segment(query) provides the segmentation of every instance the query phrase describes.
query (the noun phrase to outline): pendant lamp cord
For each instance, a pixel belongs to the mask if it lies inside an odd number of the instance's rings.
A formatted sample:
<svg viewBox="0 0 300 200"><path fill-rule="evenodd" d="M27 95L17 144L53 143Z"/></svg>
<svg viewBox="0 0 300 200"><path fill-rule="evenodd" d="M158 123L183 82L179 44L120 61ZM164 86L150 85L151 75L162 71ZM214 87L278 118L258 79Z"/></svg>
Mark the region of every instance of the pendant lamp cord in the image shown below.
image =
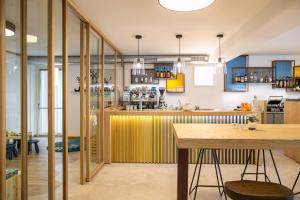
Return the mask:
<svg viewBox="0 0 300 200"><path fill-rule="evenodd" d="M179 37L179 58L181 58L181 42Z"/></svg>
<svg viewBox="0 0 300 200"><path fill-rule="evenodd" d="M221 58L221 38L219 36L219 58Z"/></svg>
<svg viewBox="0 0 300 200"><path fill-rule="evenodd" d="M140 57L140 43L139 45L140 39L138 39L138 60Z"/></svg>

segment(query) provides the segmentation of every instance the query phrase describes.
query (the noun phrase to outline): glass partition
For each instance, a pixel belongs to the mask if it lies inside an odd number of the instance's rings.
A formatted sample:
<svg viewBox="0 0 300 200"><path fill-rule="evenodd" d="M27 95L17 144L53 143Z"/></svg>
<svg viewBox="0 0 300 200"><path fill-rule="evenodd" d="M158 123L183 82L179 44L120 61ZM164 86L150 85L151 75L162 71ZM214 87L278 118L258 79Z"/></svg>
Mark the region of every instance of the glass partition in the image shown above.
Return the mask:
<svg viewBox="0 0 300 200"><path fill-rule="evenodd" d="M68 129L69 133L68 144L70 149L68 154L69 162L68 166L69 170L68 183L77 183L79 179L79 175L80 167L78 163L80 156L80 152L85 150L80 148L80 85L80 26L81 22L80 18L76 15L74 11L70 9L68 9L67 17L68 21L68 31L67 35L68 39L68 72L67 76L68 82L68 89L67 87L68 95L68 99L67 103L68 107ZM69 189L71 192L73 184L69 184Z"/></svg>
<svg viewBox="0 0 300 200"><path fill-rule="evenodd" d="M6 68L7 66L6 75L6 195L7 199L14 200L19 200L21 193L21 134L22 136L21 127L21 91L20 78L21 74L20 63L20 0L6 0L5 4L6 30L5 38L6 46Z"/></svg>
<svg viewBox="0 0 300 200"><path fill-rule="evenodd" d="M104 43L104 78L104 108L110 107L111 106L115 104L115 51L110 45L105 42Z"/></svg>
<svg viewBox="0 0 300 200"><path fill-rule="evenodd" d="M55 109L54 107L55 113L55 154L55 199L59 200L63 200L63 150L62 146L63 142L63 82L62 59L63 55L62 40L63 33L62 28L62 0L55 0L55 25L55 74L54 87Z"/></svg>
<svg viewBox="0 0 300 200"><path fill-rule="evenodd" d="M117 105L122 105L123 103L123 83L124 79L123 68L122 56L119 54L117 54L117 66L116 64L117 69L115 70L117 70L116 75L117 76L116 81L116 90L117 92L116 91L117 96L116 101L117 99Z"/></svg>
<svg viewBox="0 0 300 200"><path fill-rule="evenodd" d="M48 26L48 0L29 0L27 3L28 25L27 30L28 68L28 127L28 186L28 199L32 200L37 199L48 199L48 119Z"/></svg>
<svg viewBox="0 0 300 200"><path fill-rule="evenodd" d="M102 79L101 78L101 67L100 62L101 39L97 35L97 34L92 31L90 34L90 100L89 104L90 108L90 129L89 127L90 135L89 133L90 139L90 147L89 151L90 157L90 172L94 171L99 163L99 148L100 140L99 142L100 136L100 112L101 98L100 94L101 84Z"/></svg>

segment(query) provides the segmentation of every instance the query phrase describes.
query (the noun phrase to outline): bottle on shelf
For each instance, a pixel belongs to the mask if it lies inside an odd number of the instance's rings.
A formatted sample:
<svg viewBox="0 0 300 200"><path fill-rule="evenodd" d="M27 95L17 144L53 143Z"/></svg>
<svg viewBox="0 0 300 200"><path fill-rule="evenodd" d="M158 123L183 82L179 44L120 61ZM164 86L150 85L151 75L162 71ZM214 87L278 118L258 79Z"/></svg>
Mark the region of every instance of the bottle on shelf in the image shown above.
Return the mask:
<svg viewBox="0 0 300 200"><path fill-rule="evenodd" d="M269 73L268 82L271 83L272 83L273 79L272 81L272 72Z"/></svg>
<svg viewBox="0 0 300 200"><path fill-rule="evenodd" d="M244 78L244 82L248 82L248 77L246 73L245 72Z"/></svg>
<svg viewBox="0 0 300 200"><path fill-rule="evenodd" d="M287 77L285 77L283 81L283 87L286 88L287 86Z"/></svg>
<svg viewBox="0 0 300 200"><path fill-rule="evenodd" d="M164 78L164 73L163 68L161 68L160 73L160 78Z"/></svg>
<svg viewBox="0 0 300 200"><path fill-rule="evenodd" d="M253 78L254 80L253 76L254 78L253 73L252 71L250 74L250 82L254 82L254 81Z"/></svg>
<svg viewBox="0 0 300 200"><path fill-rule="evenodd" d="M253 77L253 82L257 82L258 78L257 73L255 71Z"/></svg>
<svg viewBox="0 0 300 200"><path fill-rule="evenodd" d="M160 71L158 67L156 70L156 78L159 78L160 76Z"/></svg>
<svg viewBox="0 0 300 200"><path fill-rule="evenodd" d="M259 82L262 83L264 82L264 77L262 71L260 74Z"/></svg>
<svg viewBox="0 0 300 200"><path fill-rule="evenodd" d="M244 76L240 76L240 82L243 83L244 83Z"/></svg>
<svg viewBox="0 0 300 200"><path fill-rule="evenodd" d="M238 77L236 72L234 76L234 81L235 83L238 82Z"/></svg>

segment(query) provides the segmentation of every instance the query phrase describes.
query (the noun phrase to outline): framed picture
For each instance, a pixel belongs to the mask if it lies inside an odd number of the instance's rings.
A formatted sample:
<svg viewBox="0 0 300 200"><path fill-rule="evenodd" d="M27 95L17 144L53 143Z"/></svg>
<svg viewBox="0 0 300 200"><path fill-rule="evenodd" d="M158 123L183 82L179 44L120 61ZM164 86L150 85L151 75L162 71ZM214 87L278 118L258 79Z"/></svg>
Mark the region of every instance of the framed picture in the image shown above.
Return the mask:
<svg viewBox="0 0 300 200"><path fill-rule="evenodd" d="M167 79L166 82L166 92L171 93L184 93L185 91L185 74L183 73L179 73L178 75L177 73L176 79Z"/></svg>

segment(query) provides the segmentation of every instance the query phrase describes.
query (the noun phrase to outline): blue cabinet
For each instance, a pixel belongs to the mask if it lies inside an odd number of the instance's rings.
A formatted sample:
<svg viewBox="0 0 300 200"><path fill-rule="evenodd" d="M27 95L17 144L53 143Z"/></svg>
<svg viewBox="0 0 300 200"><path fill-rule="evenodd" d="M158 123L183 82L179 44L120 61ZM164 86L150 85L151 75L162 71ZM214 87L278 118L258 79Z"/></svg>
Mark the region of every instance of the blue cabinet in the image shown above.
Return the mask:
<svg viewBox="0 0 300 200"><path fill-rule="evenodd" d="M274 82L273 87L274 88L292 88L294 84L290 83L293 77L293 69L295 65L295 61L293 60L274 60L276 61L272 61L273 77Z"/></svg>
<svg viewBox="0 0 300 200"><path fill-rule="evenodd" d="M248 56L246 55L241 55L231 60L226 63L227 71L227 73L224 78L224 91L227 92L247 92L248 90L248 84L244 83L234 83L233 80L233 76L234 76L233 72L233 68L235 69L234 73L237 73L237 75L243 75L247 73L248 61Z"/></svg>

